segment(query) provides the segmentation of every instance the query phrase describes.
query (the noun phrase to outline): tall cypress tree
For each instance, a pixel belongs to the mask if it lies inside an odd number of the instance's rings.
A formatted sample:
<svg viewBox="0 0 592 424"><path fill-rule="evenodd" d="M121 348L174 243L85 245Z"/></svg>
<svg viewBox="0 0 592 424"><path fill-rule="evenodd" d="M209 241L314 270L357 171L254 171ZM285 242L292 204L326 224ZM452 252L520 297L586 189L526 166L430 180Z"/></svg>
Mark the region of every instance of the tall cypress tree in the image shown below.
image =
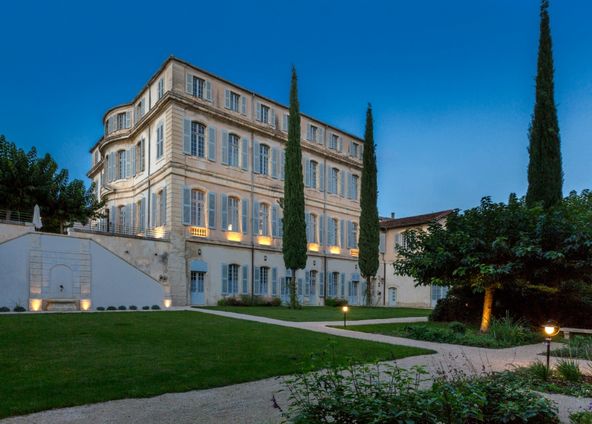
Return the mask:
<svg viewBox="0 0 592 424"><path fill-rule="evenodd" d="M554 72L552 50L552 43L548 10L549 0L542 0L540 10L540 38L539 42L536 84L536 97L534 111L529 131L529 145L528 188L526 199L529 206L541 201L546 208L552 206L562 199L562 193L563 177L559 130L556 107L554 99Z"/></svg>
<svg viewBox="0 0 592 424"><path fill-rule="evenodd" d="M299 307L296 295L296 270L305 268L307 257L307 247L304 196L304 188L302 166L301 137L301 124L297 88L297 77L295 67L293 67L290 94L290 103L288 127L288 139L285 154L285 168L283 214L283 255L285 267L292 270L292 277L290 281L290 308Z"/></svg>
<svg viewBox="0 0 592 424"><path fill-rule="evenodd" d="M377 204L377 170L375 148L373 133L373 123L372 108L369 103L366 115L366 124L364 140L363 163L363 167L361 181L361 191L360 202L361 210L359 228L360 228L359 243L359 265L362 276L367 281L366 296L366 300L367 304L371 304L372 298L372 281L375 276L379 266L379 220Z"/></svg>

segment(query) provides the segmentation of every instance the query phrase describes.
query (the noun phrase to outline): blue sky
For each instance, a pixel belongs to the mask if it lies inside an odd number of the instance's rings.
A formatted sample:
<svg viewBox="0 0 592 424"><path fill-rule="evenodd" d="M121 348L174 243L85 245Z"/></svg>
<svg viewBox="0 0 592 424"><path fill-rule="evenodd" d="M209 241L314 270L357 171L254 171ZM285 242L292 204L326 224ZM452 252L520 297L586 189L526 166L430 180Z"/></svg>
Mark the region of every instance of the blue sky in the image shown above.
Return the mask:
<svg viewBox="0 0 592 424"><path fill-rule="evenodd" d="M102 135L101 115L110 107L130 100L170 53L260 93L287 103L291 64L297 65L302 111L362 136L366 103L374 104L379 174L379 210L384 216L393 211L399 216L475 206L483 195L490 195L496 200L505 200L510 192L526 193L527 133L533 104L538 36L538 0L463 0L317 1L291 2L235 1L213 2L118 2L13 1L2 6L0 82L0 132L22 147L37 146L41 152L49 152L76 177L83 177L90 164L89 147ZM590 0L552 0L551 8L556 72L556 95L562 139L566 192L592 186L592 27L589 22L592 6Z"/></svg>

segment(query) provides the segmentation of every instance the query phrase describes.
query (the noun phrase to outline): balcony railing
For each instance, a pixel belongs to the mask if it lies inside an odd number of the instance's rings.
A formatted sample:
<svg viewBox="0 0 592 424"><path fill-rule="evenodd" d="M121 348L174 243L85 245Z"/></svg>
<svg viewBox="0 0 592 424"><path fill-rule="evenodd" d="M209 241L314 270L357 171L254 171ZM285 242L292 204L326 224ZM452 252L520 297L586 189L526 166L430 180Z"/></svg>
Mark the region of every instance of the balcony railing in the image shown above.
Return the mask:
<svg viewBox="0 0 592 424"><path fill-rule="evenodd" d="M169 238L169 233L163 226L146 228L135 226L126 226L118 224L103 221L99 222L94 222L84 225L78 223L73 226L72 229L79 232L98 233L110 235L117 235L168 240Z"/></svg>
<svg viewBox="0 0 592 424"><path fill-rule="evenodd" d="M0 223L20 224L27 223L31 223L33 219L33 214L30 212L24 212L12 210L6 210L0 209Z"/></svg>

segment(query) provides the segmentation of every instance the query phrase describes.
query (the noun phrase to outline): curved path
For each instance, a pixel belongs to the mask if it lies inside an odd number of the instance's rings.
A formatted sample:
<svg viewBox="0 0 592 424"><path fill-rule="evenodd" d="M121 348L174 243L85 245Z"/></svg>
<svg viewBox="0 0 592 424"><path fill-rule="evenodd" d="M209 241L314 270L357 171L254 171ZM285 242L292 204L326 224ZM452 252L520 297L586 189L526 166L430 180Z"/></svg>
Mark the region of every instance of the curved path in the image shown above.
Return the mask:
<svg viewBox="0 0 592 424"><path fill-rule="evenodd" d="M281 419L281 412L273 406L273 398L284 409L287 405L287 394L280 378L271 378L252 382L210 389L180 393L170 393L150 398L117 400L94 404L48 411L0 420L1 424L22 424L27 423L46 424L127 423L161 423L165 424L224 423L278 423ZM532 362L543 350L543 345L539 344L502 349L491 349L436 343L328 327L328 325L341 325L342 321L332 322L293 322L223 311L189 308L175 308L185 310L313 331L339 336L398 345L412 346L435 350L435 354L410 357L396 361L398 366L406 368L423 364L432 374L454 370L460 370L470 373L498 371ZM587 407L592 399L579 399L558 395L544 395L557 401L560 408L560 414L563 422L568 422L567 418L569 411ZM417 318L401 318L355 321L348 322L348 327L366 324L427 321L425 317Z"/></svg>

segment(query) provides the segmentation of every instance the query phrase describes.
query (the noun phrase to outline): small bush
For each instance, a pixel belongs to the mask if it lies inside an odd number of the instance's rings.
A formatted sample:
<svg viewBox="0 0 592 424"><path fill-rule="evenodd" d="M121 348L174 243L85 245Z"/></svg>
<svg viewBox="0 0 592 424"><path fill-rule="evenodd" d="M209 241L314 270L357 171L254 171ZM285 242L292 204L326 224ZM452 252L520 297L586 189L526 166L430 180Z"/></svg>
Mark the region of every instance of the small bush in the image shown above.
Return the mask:
<svg viewBox="0 0 592 424"><path fill-rule="evenodd" d="M160 306L155 304L156 305L152 305L151 309L154 310L159 310L161 309Z"/></svg>
<svg viewBox="0 0 592 424"><path fill-rule="evenodd" d="M9 308L5 306L1 307L0 308L0 312L10 312L10 308Z"/></svg>
<svg viewBox="0 0 592 424"><path fill-rule="evenodd" d="M99 311L105 311L105 307L99 306L101 307L97 307L96 310Z"/></svg>
<svg viewBox="0 0 592 424"><path fill-rule="evenodd" d="M339 298L326 297L325 300L325 306L336 307L340 307L348 305L348 301L347 299Z"/></svg>
<svg viewBox="0 0 592 424"><path fill-rule="evenodd" d="M556 369L559 375L564 379L569 382L574 383L580 383L583 379L583 375L578 364L575 360L571 359L560 359L557 364Z"/></svg>
<svg viewBox="0 0 592 424"><path fill-rule="evenodd" d="M148 306L144 306L143 305L142 310L148 310L151 308Z"/></svg>
<svg viewBox="0 0 592 424"><path fill-rule="evenodd" d="M118 307L118 310L122 311L127 310L127 307L123 305L122 305Z"/></svg>
<svg viewBox="0 0 592 424"><path fill-rule="evenodd" d="M105 309L108 311L112 311L117 310L116 307L112 306L109 306Z"/></svg>
<svg viewBox="0 0 592 424"><path fill-rule="evenodd" d="M489 333L497 340L505 344L511 344L509 345L520 344L531 340L534 342L539 338L534 335L523 321L519 320L513 320L506 311L506 315L500 319L493 318L491 324Z"/></svg>
<svg viewBox="0 0 592 424"><path fill-rule="evenodd" d="M24 306L18 305L14 307L13 311L16 312L24 312L27 310L23 307Z"/></svg>
<svg viewBox="0 0 592 424"><path fill-rule="evenodd" d="M592 424L592 412L590 411L579 411L577 412L571 413L569 417L570 419L570 423L573 424Z"/></svg>
<svg viewBox="0 0 592 424"><path fill-rule="evenodd" d="M461 334L465 334L466 332L466 325L462 323L457 321L453 321L448 324L448 328L455 333Z"/></svg>
<svg viewBox="0 0 592 424"><path fill-rule="evenodd" d="M551 374L550 370L548 370L545 364L538 359L529 366L524 369L527 375L536 380L544 381L548 380Z"/></svg>
<svg viewBox="0 0 592 424"><path fill-rule="evenodd" d="M129 310L136 310L138 309L137 306L133 305L130 305L129 308Z"/></svg>

